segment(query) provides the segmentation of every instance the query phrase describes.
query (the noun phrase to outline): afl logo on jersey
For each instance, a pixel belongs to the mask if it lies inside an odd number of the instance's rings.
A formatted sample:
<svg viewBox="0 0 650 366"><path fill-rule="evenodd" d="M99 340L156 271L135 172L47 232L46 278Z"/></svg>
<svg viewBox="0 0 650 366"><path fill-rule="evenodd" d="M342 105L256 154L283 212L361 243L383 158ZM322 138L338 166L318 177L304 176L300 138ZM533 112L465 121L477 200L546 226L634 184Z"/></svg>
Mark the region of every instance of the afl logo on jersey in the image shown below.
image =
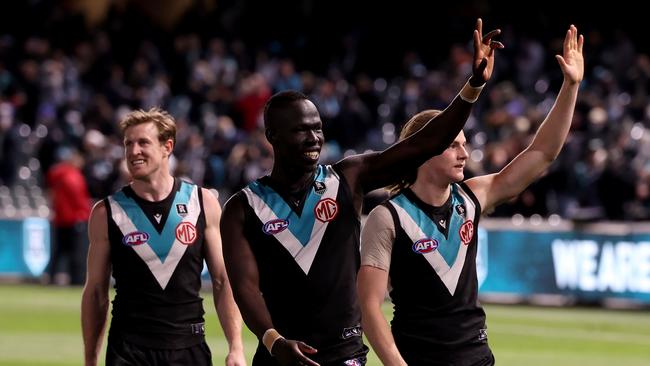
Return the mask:
<svg viewBox="0 0 650 366"><path fill-rule="evenodd" d="M424 238L417 241L413 244L412 249L415 253L421 254L425 254L433 251L436 250L439 244L437 240L429 238Z"/></svg>
<svg viewBox="0 0 650 366"><path fill-rule="evenodd" d="M471 220L467 220L459 229L459 233L461 240L464 245L468 245L472 239L474 235L474 226L472 221Z"/></svg>
<svg viewBox="0 0 650 366"><path fill-rule="evenodd" d="M263 230L265 234L270 235L274 235L279 233L283 231L288 228L289 222L288 220L282 219L276 219L266 222L263 226Z"/></svg>
<svg viewBox="0 0 650 366"><path fill-rule="evenodd" d="M140 232L136 231L137 232L132 232L128 234L123 237L122 242L124 245L131 246L135 246L140 245L146 243L149 239L150 237L148 233L144 232Z"/></svg>
<svg viewBox="0 0 650 366"><path fill-rule="evenodd" d="M321 199L317 204L314 209L314 214L317 219L322 222L328 222L333 220L337 216L338 212L338 205L336 201L330 198Z"/></svg>
<svg viewBox="0 0 650 366"><path fill-rule="evenodd" d="M194 243L197 237L197 233L196 229L194 225L188 222L182 222L176 227L175 232L176 237L182 244L189 245Z"/></svg>

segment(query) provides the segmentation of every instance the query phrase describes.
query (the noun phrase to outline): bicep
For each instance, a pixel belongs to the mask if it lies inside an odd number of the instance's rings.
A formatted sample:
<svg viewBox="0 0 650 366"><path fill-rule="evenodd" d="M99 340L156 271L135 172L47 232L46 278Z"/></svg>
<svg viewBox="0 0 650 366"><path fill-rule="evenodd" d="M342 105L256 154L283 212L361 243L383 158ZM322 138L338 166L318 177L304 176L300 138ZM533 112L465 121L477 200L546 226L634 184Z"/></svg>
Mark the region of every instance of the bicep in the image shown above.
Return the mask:
<svg viewBox="0 0 650 366"><path fill-rule="evenodd" d="M99 202L92 210L88 225L89 247L87 261L87 286L98 286L107 287L110 276L110 246L108 232L108 223L107 210L103 202Z"/></svg>
<svg viewBox="0 0 650 366"><path fill-rule="evenodd" d="M388 273L390 266L392 247L395 237L395 232L394 223L389 210L385 206L381 205L371 211L362 231L361 242L361 268L358 275L357 286L362 306L380 306L384 299L387 290L388 282Z"/></svg>
<svg viewBox="0 0 650 366"><path fill-rule="evenodd" d="M211 192L206 189L202 189L204 205L206 226L204 234L205 238L205 258L208 269L213 280L219 280L225 277L225 272L222 248L222 244L219 224L221 216L221 207L215 196Z"/></svg>
<svg viewBox="0 0 650 366"><path fill-rule="evenodd" d="M391 214L385 206L379 205L370 212L362 230L361 237L361 264L376 267L388 271L390 266L393 242L395 238L395 229Z"/></svg>
<svg viewBox="0 0 650 366"><path fill-rule="evenodd" d="M367 265L362 265L359 271L357 279L357 288L360 301L362 308L375 308L382 305L386 295L388 283L388 271L375 267Z"/></svg>
<svg viewBox="0 0 650 366"><path fill-rule="evenodd" d="M224 259L227 272L236 295L239 289L243 289L249 286L258 287L259 277L256 261L249 243L244 234L244 214L242 204L232 199L226 204L220 224Z"/></svg>
<svg viewBox="0 0 650 366"><path fill-rule="evenodd" d="M498 173L473 178L467 181L467 184L477 197L482 207L485 213L491 208L518 195L541 174L551 164L544 154L535 150L526 149L514 159Z"/></svg>

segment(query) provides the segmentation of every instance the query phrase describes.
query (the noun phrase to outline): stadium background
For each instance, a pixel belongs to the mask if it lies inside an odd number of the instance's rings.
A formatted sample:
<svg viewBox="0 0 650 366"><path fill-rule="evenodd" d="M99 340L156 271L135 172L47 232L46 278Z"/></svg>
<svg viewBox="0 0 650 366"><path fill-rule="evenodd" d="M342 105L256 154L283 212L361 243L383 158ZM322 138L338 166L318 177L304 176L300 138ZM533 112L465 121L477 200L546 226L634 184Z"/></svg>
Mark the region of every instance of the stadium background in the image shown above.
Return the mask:
<svg viewBox="0 0 650 366"><path fill-rule="evenodd" d="M270 168L272 153L260 130L260 111L266 99L274 92L292 87L304 91L316 102L324 119L327 144L321 159L328 163L354 152L382 149L393 142L401 124L412 114L424 108L444 108L471 72L471 33L476 17L483 17L486 30L501 27L506 48L497 57L496 72L477 104L466 129L471 155L467 175L497 171L525 146L550 107L561 82L561 74L553 55L559 52L565 29L573 22L586 37L586 71L572 130L561 156L548 173L515 200L496 209L486 230L507 229L496 232L523 260L498 264L507 269L494 281L488 274L486 300L552 304L647 305L650 301L650 242L647 222L650 218L650 107L650 59L643 12L626 0L609 6L554 1L511 5L471 1L445 3L402 1L397 4L342 1L126 1L33 1L6 4L0 13L0 239L0 267L26 251L19 244L51 216L43 176L52 165L72 149L80 149L86 158L84 171L93 199L99 199L125 183L116 121L128 110L160 105L171 111L181 126L175 151L175 173L219 191L221 200ZM496 353L505 364L610 364L614 359L630 365L650 363L648 312L546 309L490 306L487 314ZM1 284L0 288L0 365L79 364L82 342L78 329L79 288L61 289ZM564 288L536 292L540 282L559 287L552 264L539 282L537 276L545 267L527 259L540 258L550 249L524 246L556 231L562 253L596 250L596 266L608 251L632 250L617 270L633 265L624 284L604 281L605 275L595 274L605 291L596 292L584 277L564 278ZM24 265L23 271L0 272L3 282L38 282L38 277ZM366 210L382 197L377 193L368 199ZM590 260L564 265L591 265Z"/></svg>

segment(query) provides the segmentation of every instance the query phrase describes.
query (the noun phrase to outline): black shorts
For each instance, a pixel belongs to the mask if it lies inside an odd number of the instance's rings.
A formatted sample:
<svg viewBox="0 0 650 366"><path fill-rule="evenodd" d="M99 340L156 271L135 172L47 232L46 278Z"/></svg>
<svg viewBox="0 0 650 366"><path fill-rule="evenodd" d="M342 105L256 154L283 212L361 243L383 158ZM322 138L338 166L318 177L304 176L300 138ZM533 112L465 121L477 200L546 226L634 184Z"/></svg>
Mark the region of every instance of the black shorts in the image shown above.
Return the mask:
<svg viewBox="0 0 650 366"><path fill-rule="evenodd" d="M212 357L210 349L205 341L194 346L178 349L160 349L145 347L117 338L109 340L106 353L106 366L157 366L161 365L178 366L184 366L188 365L197 366L212 366Z"/></svg>

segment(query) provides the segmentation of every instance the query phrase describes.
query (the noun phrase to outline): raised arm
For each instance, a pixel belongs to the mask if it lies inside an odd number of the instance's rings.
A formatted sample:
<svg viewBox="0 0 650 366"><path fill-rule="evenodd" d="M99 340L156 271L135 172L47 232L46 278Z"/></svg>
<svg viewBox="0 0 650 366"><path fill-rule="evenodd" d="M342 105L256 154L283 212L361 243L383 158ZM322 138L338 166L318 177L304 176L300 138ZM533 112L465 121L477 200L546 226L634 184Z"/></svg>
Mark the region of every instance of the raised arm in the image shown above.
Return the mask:
<svg viewBox="0 0 650 366"><path fill-rule="evenodd" d="M242 366L246 364L241 335L242 325L241 315L235 303L226 272L223 256L219 223L221 215L221 207L215 196L206 189L202 189L202 193L206 219L205 238L206 249L205 258L211 278L213 295L215 307L225 336L229 345L229 352L226 359L226 366Z"/></svg>
<svg viewBox="0 0 650 366"><path fill-rule="evenodd" d="M89 221L89 249L87 263L87 271L86 282L82 292L81 313L81 320L84 348L84 366L97 366L97 359L101 349L106 323L109 304L108 295L111 268L110 263L110 248L108 236L107 210L103 201L99 201L92 210Z"/></svg>
<svg viewBox="0 0 650 366"><path fill-rule="evenodd" d="M259 341L272 351L272 355L283 365L302 364L312 366L319 365L304 354L314 354L316 350L302 342L284 339L273 328L273 323L264 299L259 288L259 273L257 263L249 243L244 234L244 210L243 203L239 196L233 196L225 206L220 226L222 234L224 259L235 299L245 322L249 329L258 337Z"/></svg>
<svg viewBox="0 0 650 366"><path fill-rule="evenodd" d="M467 181L468 185L476 195L485 211L494 206L519 194L542 173L546 170L559 154L569 131L576 103L579 86L584 74L584 61L582 52L584 41L583 35L579 35L576 27L571 25L566 34L563 47L563 56L555 55L564 75L564 80L554 104L546 118L541 125L530 145L498 173L489 175L476 177Z"/></svg>
<svg viewBox="0 0 650 366"><path fill-rule="evenodd" d="M462 129L471 112L473 102L477 99L482 87L492 74L494 62L495 49L504 47L500 42L492 40L501 30L493 30L483 37L482 32L482 21L478 18L473 36L474 50L473 75L450 105L428 123L418 132L408 138L393 145L384 151L379 153L357 155L341 161L339 165L349 184L354 187L357 192L361 190L365 192L394 183L408 172L414 170L431 157L439 154L446 149Z"/></svg>

